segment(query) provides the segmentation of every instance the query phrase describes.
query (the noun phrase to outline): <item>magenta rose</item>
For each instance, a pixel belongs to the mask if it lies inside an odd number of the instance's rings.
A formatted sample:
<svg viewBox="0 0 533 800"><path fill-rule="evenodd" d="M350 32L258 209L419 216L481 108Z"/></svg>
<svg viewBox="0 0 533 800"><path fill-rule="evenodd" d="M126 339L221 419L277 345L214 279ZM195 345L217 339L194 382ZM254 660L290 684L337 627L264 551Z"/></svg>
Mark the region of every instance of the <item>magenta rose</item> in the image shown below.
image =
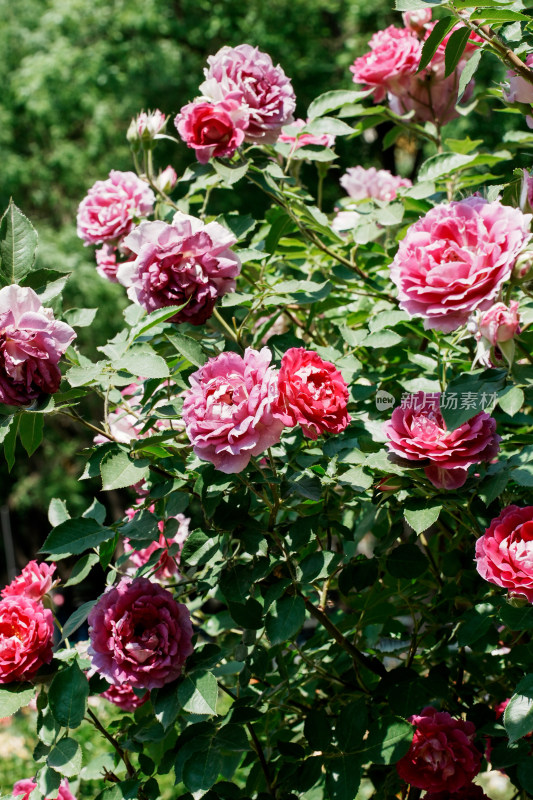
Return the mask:
<svg viewBox="0 0 533 800"><path fill-rule="evenodd" d="M87 195L79 205L77 216L77 234L87 244L115 243L132 230L137 220L150 214L153 210L155 197L150 187L133 172L121 172L113 169L109 174L109 179L96 182L89 190Z"/></svg>
<svg viewBox="0 0 533 800"><path fill-rule="evenodd" d="M371 51L356 59L350 70L353 74L353 81L374 91L374 101L378 103L382 102L388 93L401 94L405 89L406 84L411 76L415 74L419 66L422 49L422 43L412 31L391 26L374 34L369 43Z"/></svg>
<svg viewBox="0 0 533 800"><path fill-rule="evenodd" d="M41 600L43 596L49 592L57 582L52 578L56 568L54 564L49 565L45 563L38 564L35 560L31 560L23 569L21 573L7 586L1 592L1 596L4 597L21 595L37 601Z"/></svg>
<svg viewBox="0 0 533 800"><path fill-rule="evenodd" d="M405 459L421 462L421 467L430 462L424 469L426 476L436 488L454 489L462 486L467 478L467 468L474 464L491 461L498 454L500 438L496 433L496 422L487 412L480 412L453 431L448 431L440 410L440 393L426 394L421 392L409 396L407 400L394 410L390 421L384 424L384 431L388 438L388 447L390 451Z"/></svg>
<svg viewBox="0 0 533 800"><path fill-rule="evenodd" d="M39 297L31 288L10 285L0 289L0 402L11 405L21 406L31 404L43 393L51 394L58 391L61 379L58 363L66 349L76 336L75 331L65 323L55 320L52 310L42 306Z"/></svg>
<svg viewBox="0 0 533 800"><path fill-rule="evenodd" d="M208 58L209 67L205 72L205 80L199 89L205 98L214 102L226 99L228 95L235 99L239 98L241 104L247 108L249 115L249 124L245 132L245 141L271 144L277 140L283 126L292 122L296 101L294 91L290 81L280 66L274 66L269 55L247 44L242 44L234 48L225 45L214 55Z"/></svg>
<svg viewBox="0 0 533 800"><path fill-rule="evenodd" d="M101 696L121 709L127 712L133 712L138 708L145 704L150 698L150 692L145 692L142 696L138 696L134 691L130 683L124 683L110 686Z"/></svg>
<svg viewBox="0 0 533 800"><path fill-rule="evenodd" d="M186 304L184 308L170 319L174 323L188 322L194 325L203 324L211 315L217 299L235 290L235 279L240 272L240 259L230 248L236 241L235 235L215 221L205 224L197 218L177 212L171 224L159 221L141 223L123 242L137 256L134 261L120 265L117 274L118 281L128 288L128 295L131 300L149 311L168 306Z"/></svg>
<svg viewBox="0 0 533 800"><path fill-rule="evenodd" d="M19 800L28 800L31 793L37 786L37 783L32 779L22 779L14 784L12 794L13 797ZM45 800L76 800L75 796L71 792L68 780L65 778L61 780L59 788L53 798L45 798Z"/></svg>
<svg viewBox="0 0 533 800"><path fill-rule="evenodd" d="M532 217L515 208L503 205L498 201L490 202L476 195L463 200L436 206L409 228L391 265L391 278L398 288L399 305L411 316L424 316L424 327L450 332L466 322L472 310L489 308L504 282L509 278L518 255L531 239L530 226Z"/></svg>
<svg viewBox="0 0 533 800"><path fill-rule="evenodd" d="M245 131L248 126L248 113L239 100L232 99L228 95L226 99L213 103L197 100L183 107L175 119L175 124L179 134L189 147L195 149L197 160L201 163L207 163L211 157L230 157L244 140Z"/></svg>
<svg viewBox="0 0 533 800"><path fill-rule="evenodd" d="M124 551L128 556L130 561L137 569L143 567L150 559L154 553L158 553L159 558L154 568L153 577L159 581L165 581L171 578L179 577L179 564L181 551L189 533L189 519L179 512L176 516L158 522L159 538L146 547L139 550L135 549L128 538L124 538ZM178 524L178 530L173 534L165 534L165 529L170 520L175 520ZM133 519L139 509L131 508L126 510L127 519ZM178 552L172 555L168 551L173 545L178 545ZM152 505L148 510L153 513L156 508Z"/></svg>
<svg viewBox="0 0 533 800"><path fill-rule="evenodd" d="M498 586L508 589L511 594L526 596L528 602L533 603L533 506L521 507L511 505L503 509L499 516L492 521L481 537L477 540L475 553L477 570L484 579Z"/></svg>
<svg viewBox="0 0 533 800"><path fill-rule="evenodd" d="M176 602L169 591L145 578L124 579L101 596L88 616L90 641L89 652L95 669L114 685L128 683L134 688L158 689L180 677L185 660L193 651L192 639L193 631L188 610L185 605Z"/></svg>
<svg viewBox="0 0 533 800"><path fill-rule="evenodd" d="M463 787L469 785L480 770L481 754L474 745L475 727L473 723L453 718L448 712L439 712L429 705L421 711L420 715L413 715L407 720L415 726L414 737L409 751L396 765L397 771L401 778L412 786L434 792L456 792Z"/></svg>
<svg viewBox="0 0 533 800"><path fill-rule="evenodd" d="M333 146L335 142L335 136L331 134L315 134L306 132L300 133L310 121L301 119L296 119L291 125L284 128L278 139L279 142L292 144L291 153L304 146L313 145L329 147Z"/></svg>
<svg viewBox="0 0 533 800"><path fill-rule="evenodd" d="M340 183L350 197L354 200L374 199L388 202L395 199L399 188L412 186L412 182L408 179L393 175L387 170L378 170L373 167L366 169L358 165L357 167L349 168L340 179Z"/></svg>
<svg viewBox="0 0 533 800"><path fill-rule="evenodd" d="M51 611L43 607L42 603L21 595L9 595L0 600L0 684L31 679L40 668L52 660L53 619Z"/></svg>
<svg viewBox="0 0 533 800"><path fill-rule="evenodd" d="M240 473L248 464L252 456L256 456L279 441L284 424L273 415L278 394L278 375L270 365L272 355L269 349L265 347L258 351L248 347L242 357L233 352L225 352L210 360L189 378L191 388L186 391L183 407L183 416L187 433L196 455L201 459L212 462L216 468L225 473Z"/></svg>
<svg viewBox="0 0 533 800"><path fill-rule="evenodd" d="M502 303L496 303L481 315L479 322L479 333L489 341L492 346L497 346L499 343L508 341L513 338L520 331L520 321L518 313L518 307L519 305L517 301L511 301L509 307Z"/></svg>
<svg viewBox="0 0 533 800"><path fill-rule="evenodd" d="M341 374L332 363L323 360L316 352L300 348L291 348L283 356L278 378L279 395L275 407L275 416L289 427L300 425L305 436L316 440L319 434L330 433L339 433L346 428L350 421L350 417L347 412L348 388Z"/></svg>

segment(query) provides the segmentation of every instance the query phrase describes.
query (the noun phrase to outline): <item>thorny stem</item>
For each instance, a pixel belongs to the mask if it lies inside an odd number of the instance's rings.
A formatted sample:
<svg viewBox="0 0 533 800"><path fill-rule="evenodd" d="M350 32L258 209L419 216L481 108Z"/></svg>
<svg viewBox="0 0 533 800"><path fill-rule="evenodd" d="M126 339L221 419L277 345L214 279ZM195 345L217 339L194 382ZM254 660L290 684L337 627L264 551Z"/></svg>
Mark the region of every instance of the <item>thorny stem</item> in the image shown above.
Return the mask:
<svg viewBox="0 0 533 800"><path fill-rule="evenodd" d="M104 437L111 441L115 441L114 437L104 430L83 419L83 418L74 413L62 410L57 412L68 417L73 420L83 425L95 433Z"/></svg>
<svg viewBox="0 0 533 800"><path fill-rule="evenodd" d="M103 736L108 740L124 763L129 777L132 778L136 777L136 772L131 763L127 751L123 750L115 738L106 730L92 711L92 710L88 708L87 713L92 723Z"/></svg>

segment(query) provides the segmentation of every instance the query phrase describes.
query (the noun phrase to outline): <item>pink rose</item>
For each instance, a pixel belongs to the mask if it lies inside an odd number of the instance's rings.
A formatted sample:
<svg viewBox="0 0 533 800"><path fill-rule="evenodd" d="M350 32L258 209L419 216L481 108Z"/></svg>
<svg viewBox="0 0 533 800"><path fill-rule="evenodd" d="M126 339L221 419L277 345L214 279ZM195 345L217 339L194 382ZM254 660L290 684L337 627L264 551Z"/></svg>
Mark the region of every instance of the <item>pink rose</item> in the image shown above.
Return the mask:
<svg viewBox="0 0 533 800"><path fill-rule="evenodd" d="M505 101L509 103L516 103L533 104L533 84L513 71L508 71L506 76L509 80L508 86L504 88L503 96ZM533 67L533 53L529 53L527 57L525 63L527 67Z"/></svg>
<svg viewBox="0 0 533 800"><path fill-rule="evenodd" d="M195 149L197 160L201 163L207 163L211 157L228 157L233 155L235 151L244 141L245 131L248 126L248 114L246 108L242 106L239 100L231 99L228 95L226 99L213 103L197 100L183 107L175 119L175 125L181 137L189 147Z"/></svg>
<svg viewBox="0 0 533 800"><path fill-rule="evenodd" d="M177 212L171 224L159 221L141 223L123 242L136 256L135 261L120 265L117 274L119 282L128 287L128 297L134 302L144 307L148 312L167 306L186 304L184 308L170 319L174 323L188 322L194 325L203 324L211 315L218 298L235 289L235 279L240 272L240 259L230 248L236 241L235 235L215 221L205 224L197 218Z"/></svg>
<svg viewBox="0 0 533 800"><path fill-rule="evenodd" d="M479 773L481 764L481 754L474 745L475 727L473 723L453 718L448 712L439 712L429 705L421 711L420 715L413 715L407 720L415 726L414 737L409 751L396 765L397 771L401 778L412 786L434 792L455 792L470 784L475 776Z"/></svg>
<svg viewBox="0 0 533 800"><path fill-rule="evenodd" d="M53 619L51 611L44 608L41 603L22 595L10 595L0 600L0 684L31 679L40 668L52 660Z"/></svg>
<svg viewBox="0 0 533 800"><path fill-rule="evenodd" d="M312 145L316 145L328 147L332 147L335 142L335 136L331 134L327 134L299 133L310 122L302 119L297 119L289 126L285 127L279 137L278 141L292 144L291 152L301 147Z"/></svg>
<svg viewBox="0 0 533 800"><path fill-rule="evenodd" d="M127 134L127 139L132 143L143 141L152 141L165 127L168 118L158 109L155 110L147 112L141 111L131 122Z"/></svg>
<svg viewBox="0 0 533 800"><path fill-rule="evenodd" d="M377 104L384 100L388 92L402 94L409 77L416 73L421 57L422 45L419 39L409 30L391 26L374 34L369 43L371 51L356 59L350 70L353 74L353 81L366 87L374 90L374 100Z"/></svg>
<svg viewBox="0 0 533 800"><path fill-rule="evenodd" d="M284 425L274 417L274 408L278 393L278 375L270 365L272 354L266 347L258 351L248 347L242 357L233 352L225 352L214 358L210 358L204 366L189 377L191 388L186 391L183 407L183 416L187 433L196 455L201 459L212 462L216 468L226 473L240 473L248 464L251 457L259 454L279 441Z"/></svg>
<svg viewBox="0 0 533 800"><path fill-rule="evenodd" d="M280 66L274 66L269 55L247 44L242 44L234 48L225 45L214 55L208 58L209 67L205 72L205 81L199 88L205 98L214 102L226 99L230 94L232 98L239 98L241 105L246 106L249 113L249 124L245 134L245 141L269 144L276 142L283 126L292 122L296 101L291 83Z"/></svg>
<svg viewBox="0 0 533 800"><path fill-rule="evenodd" d="M533 604L533 506L521 507L510 505L503 509L499 516L492 521L481 537L477 540L475 553L477 570L484 579L498 586L508 589L510 593L525 596L529 602Z"/></svg>
<svg viewBox="0 0 533 800"><path fill-rule="evenodd" d="M154 182L158 190L167 194L172 191L177 182L178 178L176 171L170 165L161 171L155 179Z"/></svg>
<svg viewBox="0 0 533 800"><path fill-rule="evenodd" d="M480 412L453 431L447 431L440 409L440 393L427 394L420 392L410 396L404 407L397 407L393 412L391 420L384 425L384 431L388 438L388 450L406 459L429 464L424 470L427 477L436 488L456 489L462 486L467 478L467 468L474 464L491 461L498 453L500 437L496 433L496 422L487 412Z"/></svg>
<svg viewBox="0 0 533 800"><path fill-rule="evenodd" d="M408 179L393 175L387 170L378 170L373 167L366 169L360 166L348 169L340 179L340 183L351 198L356 201L368 199L374 199L388 202L395 199L399 188L412 186L412 182Z"/></svg>
<svg viewBox="0 0 533 800"><path fill-rule="evenodd" d="M450 332L467 322L470 313L476 309L484 310L490 306L505 280L510 277L517 256L531 239L530 226L532 217L514 208L502 205L499 201L490 202L475 195L464 200L436 206L409 228L391 265L391 279L397 286L400 307L412 316L425 317L424 327Z"/></svg>
<svg viewBox="0 0 533 800"><path fill-rule="evenodd" d="M427 25L431 22L432 16L432 11L430 7L425 9L419 9L405 12L401 15L406 28L416 33L423 33Z"/></svg>
<svg viewBox="0 0 533 800"><path fill-rule="evenodd" d="M109 174L109 180L97 181L89 190L87 195L79 205L77 216L77 233L86 245L116 242L132 230L137 219L147 216L153 211L155 197L149 186L132 172L123 172L112 170Z"/></svg>
<svg viewBox="0 0 533 800"><path fill-rule="evenodd" d="M124 538L124 552L128 555L129 559L136 568L141 568L149 561L154 552L158 552L160 557L153 569L153 578L159 581L164 581L174 577L179 577L179 564L181 552L184 544L189 534L189 519L179 512L176 516L158 522L159 538L148 546L139 550L135 549L128 538ZM170 520L178 521L178 529L175 534L165 535L165 527ZM126 514L131 521L139 509L130 508L126 510ZM174 545L178 545L178 552L173 555L169 554L169 548ZM148 510L153 513L156 508L152 505Z"/></svg>
<svg viewBox="0 0 533 800"><path fill-rule="evenodd" d="M133 712L138 708L145 704L150 698L150 692L146 692L142 696L138 696L134 691L132 687L128 682L111 686L101 695L107 700L126 712Z"/></svg>
<svg viewBox="0 0 533 800"><path fill-rule="evenodd" d="M95 255L97 266L97 271L100 276L114 283L118 283L116 273L119 265L117 261L117 250L113 245L105 244L95 251Z"/></svg>
<svg viewBox="0 0 533 800"><path fill-rule="evenodd" d="M124 578L100 597L88 616L90 641L89 652L95 669L114 685L128 683L134 688L158 689L180 677L185 660L193 652L192 639L193 631L188 610L185 605L176 602L169 591L145 578L130 580Z"/></svg>
<svg viewBox="0 0 533 800"><path fill-rule="evenodd" d="M323 433L339 433L346 428L350 421L350 417L347 412L348 388L340 372L329 362L325 361L315 352L300 348L291 348L283 356L278 378L279 396L275 406L275 416L290 428L299 424L305 436L315 440Z"/></svg>
<svg viewBox="0 0 533 800"><path fill-rule="evenodd" d="M0 289L0 402L11 405L21 406L31 404L43 393L52 394L58 391L61 379L58 363L61 357L76 336L74 330L67 324L54 319L53 311L42 306L39 297L31 288L10 285Z"/></svg>
<svg viewBox="0 0 533 800"><path fill-rule="evenodd" d="M14 784L12 795L20 800L28 800L31 793L37 786L37 783L32 779L22 779ZM68 780L65 778L61 780L57 794L52 798L47 798L44 800L76 800L75 796L71 793Z"/></svg>
<svg viewBox="0 0 533 800"><path fill-rule="evenodd" d="M49 565L45 563L38 564L35 560L31 560L23 569L21 573L7 586L1 592L1 596L4 597L21 595L37 601L41 600L44 595L48 593L51 589L58 581L54 582L53 575L56 568L55 564Z"/></svg>
<svg viewBox="0 0 533 800"><path fill-rule="evenodd" d="M496 303L481 315L479 322L479 333L488 340L492 346L496 346L502 342L508 341L518 334L520 329L520 321L518 313L518 301L511 301L509 307L502 303Z"/></svg>

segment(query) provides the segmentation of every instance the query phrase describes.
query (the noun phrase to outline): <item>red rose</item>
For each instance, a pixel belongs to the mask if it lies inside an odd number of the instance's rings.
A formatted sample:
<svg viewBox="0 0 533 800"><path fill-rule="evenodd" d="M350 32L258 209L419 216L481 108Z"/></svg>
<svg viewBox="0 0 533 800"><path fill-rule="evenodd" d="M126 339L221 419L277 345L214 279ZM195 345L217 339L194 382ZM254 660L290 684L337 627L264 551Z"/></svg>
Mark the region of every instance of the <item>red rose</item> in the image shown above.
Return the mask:
<svg viewBox="0 0 533 800"><path fill-rule="evenodd" d="M52 656L53 618L50 610L44 608L40 602L20 595L10 595L0 601L0 684L31 679L42 665L51 662Z"/></svg>

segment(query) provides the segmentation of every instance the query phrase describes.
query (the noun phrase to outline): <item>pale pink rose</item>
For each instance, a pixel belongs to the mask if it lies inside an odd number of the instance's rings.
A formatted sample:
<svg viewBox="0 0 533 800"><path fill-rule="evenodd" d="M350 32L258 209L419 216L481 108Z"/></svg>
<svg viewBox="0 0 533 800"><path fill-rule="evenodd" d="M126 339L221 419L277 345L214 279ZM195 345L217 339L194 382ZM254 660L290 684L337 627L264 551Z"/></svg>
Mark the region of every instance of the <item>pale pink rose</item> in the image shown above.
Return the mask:
<svg viewBox="0 0 533 800"><path fill-rule="evenodd" d="M427 8L423 9L419 9L405 12L401 15L406 28L416 33L422 33L427 25L431 22L432 16L432 12L431 8Z"/></svg>
<svg viewBox="0 0 533 800"><path fill-rule="evenodd" d="M503 96L505 101L509 103L516 103L533 104L533 84L513 71L508 71L506 75L509 81L508 86L504 87ZM529 53L526 59L525 63L527 67L533 68L533 53Z"/></svg>
<svg viewBox="0 0 533 800"><path fill-rule="evenodd" d="M38 601L52 589L58 582L53 580L53 575L56 569L55 563L50 565L44 563L38 564L35 560L31 560L23 569L21 573L7 586L1 592L2 597L22 595L31 599Z"/></svg>
<svg viewBox="0 0 533 800"><path fill-rule="evenodd" d="M169 194L176 185L178 178L176 171L170 165L161 171L155 179L154 183L159 191Z"/></svg>
<svg viewBox="0 0 533 800"><path fill-rule="evenodd" d="M481 768L481 754L474 744L476 729L472 722L456 719L446 712L439 712L431 705L421 711L420 715L413 715L407 719L415 728L414 737L409 751L396 765L397 772L404 781L412 786L434 792L455 792L470 784ZM459 797L468 796L460 793Z"/></svg>
<svg viewBox="0 0 533 800"><path fill-rule="evenodd" d="M189 519L179 512L176 516L158 522L159 538L148 546L139 550L135 549L128 538L124 538L124 551L128 556L130 561L137 569L145 565L150 559L154 552L158 552L160 556L153 573L152 577L161 582L173 578L179 577L179 564L181 552L184 544L189 534ZM179 527L175 534L165 534L166 525L171 520L178 521ZM129 520L133 519L139 509L131 508L126 510L126 514ZM172 555L168 551L173 545L178 545L178 552ZM155 508L152 504L147 510L154 514Z"/></svg>
<svg viewBox="0 0 533 800"><path fill-rule="evenodd" d="M106 691L102 693L102 697L126 712L132 712L146 703L150 697L150 692L145 692L142 696L138 696L134 691L132 687L129 683L122 683L124 684L112 685Z"/></svg>
<svg viewBox="0 0 533 800"><path fill-rule="evenodd" d="M348 169L340 179L340 183L350 197L356 201L368 199L373 199L388 202L396 198L398 189L402 187L412 187L412 182L408 179L393 175L387 170L378 170L373 167L366 169L360 166Z"/></svg>
<svg viewBox="0 0 533 800"><path fill-rule="evenodd" d="M531 211L533 208L533 176L525 167L522 171L522 178L519 205L522 211Z"/></svg>
<svg viewBox="0 0 533 800"><path fill-rule="evenodd" d="M398 288L399 305L411 316L424 316L424 327L450 332L467 322L469 315L476 309L485 310L492 304L503 283L510 277L517 257L531 239L530 226L532 216L496 201L490 202L477 195L462 200L436 206L409 228L391 265L391 278Z"/></svg>
<svg viewBox="0 0 533 800"><path fill-rule="evenodd" d="M13 797L19 800L28 800L31 793L37 786L37 783L32 779L22 779L14 784L12 794ZM65 778L61 780L57 795L54 791L53 797L45 798L45 800L77 800L70 790L69 780Z"/></svg>
<svg viewBox="0 0 533 800"><path fill-rule="evenodd" d="M284 425L274 417L274 407L278 394L278 380L276 371L270 365L272 354L266 346L259 351L247 348L243 357L233 352L225 352L210 360L201 368L189 377L191 388L185 392L183 415L187 433L197 457L213 463L216 468L226 473L240 473L248 464L252 456L256 456L279 441Z"/></svg>
<svg viewBox="0 0 533 800"><path fill-rule="evenodd" d="M109 174L109 180L97 181L89 190L87 195L79 205L77 216L77 234L87 244L115 243L133 229L137 220L150 214L153 210L155 197L150 187L133 172L123 172L112 170Z"/></svg>
<svg viewBox="0 0 533 800"><path fill-rule="evenodd" d="M282 132L279 137L278 141L280 142L292 144L291 152L302 147L312 145L328 147L333 147L335 143L335 136L331 134L327 134L299 133L311 121L298 118L289 126L284 127Z"/></svg>
<svg viewBox="0 0 533 800"><path fill-rule="evenodd" d="M491 521L490 525L476 543L475 557L477 570L482 578L498 586L508 589L511 595L525 596L528 602L533 603L533 506L521 507L510 505L503 509L499 516Z"/></svg>
<svg viewBox="0 0 533 800"><path fill-rule="evenodd" d="M42 603L21 595L14 596L10 595L0 600L0 684L30 680L43 664L48 664L52 659L53 616L51 611L43 607Z"/></svg>
<svg viewBox="0 0 533 800"><path fill-rule="evenodd" d="M274 414L288 427L300 426L305 436L316 440L321 433L339 433L345 429L351 420L347 410L347 405L349 397L348 388L341 374L332 363L323 360L316 352L300 348L291 348L283 356L278 378L279 395L276 402Z"/></svg>
<svg viewBox="0 0 533 800"><path fill-rule="evenodd" d="M479 322L479 333L489 341L493 347L502 342L508 341L518 334L520 329L520 321L518 311L519 305L517 301L511 301L509 307L500 302L495 304L481 315Z"/></svg>
<svg viewBox="0 0 533 800"><path fill-rule="evenodd" d="M496 422L487 412L480 412L453 431L448 431L440 410L440 393L426 394L421 392L409 396L409 401L394 410L390 421L384 424L384 431L387 435L389 451L411 461L421 462L427 478L438 488L454 489L462 486L467 478L467 470L471 465L491 461L498 454L500 438L496 433Z"/></svg>
<svg viewBox="0 0 533 800"><path fill-rule="evenodd" d="M152 141L165 127L168 118L158 109L146 112L142 111L132 120L128 129L127 136L128 141L133 143L137 141Z"/></svg>
<svg viewBox="0 0 533 800"><path fill-rule="evenodd" d="M244 140L249 120L247 109L239 101L228 96L223 100L213 103L201 100L197 100L182 107L174 122L179 134L189 147L194 149L197 159L201 163L207 163L211 157L231 157Z"/></svg>
<svg viewBox="0 0 533 800"><path fill-rule="evenodd" d="M422 48L421 42L412 31L389 26L385 30L381 30L374 34L369 43L371 51L356 59L350 70L353 74L353 81L366 87L374 90L374 102L379 103L384 100L388 92L401 94L410 76L416 73L420 60Z"/></svg>
<svg viewBox="0 0 533 800"><path fill-rule="evenodd" d="M205 80L199 89L205 98L214 102L224 100L229 95L235 97L239 96L241 104L246 107L249 113L249 124L245 134L245 141L271 144L277 140L283 126L292 122L296 101L294 92L290 80L279 65L274 66L269 55L247 44L242 44L234 48L225 45L214 55L208 58L209 68L205 70Z"/></svg>
<svg viewBox="0 0 533 800"><path fill-rule="evenodd" d="M134 688L158 689L180 677L184 663L193 650L192 639L193 631L189 613L185 605L176 602L171 593L158 584L144 578L128 579L124 578L100 597L88 616L90 641L88 652L92 660L94 669L114 685L128 683Z"/></svg>
<svg viewBox="0 0 533 800"><path fill-rule="evenodd" d="M194 325L203 324L211 315L217 300L227 293L235 291L235 279L240 272L241 265L239 257L229 248L237 242L235 236L227 229L216 222L205 224L199 219L177 211L171 224L159 221L141 223L123 242L136 256L135 261L122 264L117 271L118 281L128 288L128 298L150 312L161 307L186 304L184 308L172 317L170 321L175 323L188 322Z"/></svg>
<svg viewBox="0 0 533 800"><path fill-rule="evenodd" d="M0 402L11 405L22 406L31 404L43 393L52 394L58 391L61 379L61 374L58 364L61 357L76 336L75 331L66 323L55 320L52 309L43 307L38 296L31 288L9 285L0 289Z"/></svg>

